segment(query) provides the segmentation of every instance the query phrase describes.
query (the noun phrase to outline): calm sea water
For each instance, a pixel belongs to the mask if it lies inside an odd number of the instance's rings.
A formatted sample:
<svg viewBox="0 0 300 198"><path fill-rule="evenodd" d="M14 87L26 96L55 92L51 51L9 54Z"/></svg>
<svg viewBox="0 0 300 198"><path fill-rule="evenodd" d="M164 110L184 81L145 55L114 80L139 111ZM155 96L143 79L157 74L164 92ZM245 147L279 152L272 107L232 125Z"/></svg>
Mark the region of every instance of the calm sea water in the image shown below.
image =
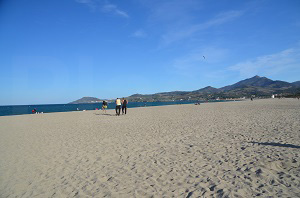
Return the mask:
<svg viewBox="0 0 300 198"><path fill-rule="evenodd" d="M48 113L55 112L77 111L77 108L82 111L83 110L95 110L96 108L101 109L102 107L102 103L98 103L96 104L59 104L37 105L24 105L4 106L0 106L0 116L14 115L31 114L33 109L36 108L38 112ZM195 103L195 101L171 101L167 102L129 102L128 104L128 108L140 107L149 106L160 106L167 105L184 104L188 104ZM115 103L108 103L108 109L114 109L115 107ZM216 101L209 101L212 102L223 102L220 100Z"/></svg>

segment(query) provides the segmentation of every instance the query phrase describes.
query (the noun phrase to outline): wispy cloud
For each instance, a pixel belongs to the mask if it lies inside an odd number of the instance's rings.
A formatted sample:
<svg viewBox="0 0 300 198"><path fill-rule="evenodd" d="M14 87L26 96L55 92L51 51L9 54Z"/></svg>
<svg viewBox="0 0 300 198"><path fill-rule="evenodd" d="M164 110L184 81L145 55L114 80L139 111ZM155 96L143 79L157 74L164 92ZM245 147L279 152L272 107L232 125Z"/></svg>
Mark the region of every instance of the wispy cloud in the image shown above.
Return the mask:
<svg viewBox="0 0 300 198"><path fill-rule="evenodd" d="M274 54L266 55L255 58L254 59L241 62L229 67L228 69L232 71L236 71L239 72L241 77L250 77L257 74L261 75L265 75L267 76L279 74L281 72L289 70L291 71L296 70L299 72L300 68L300 47L296 47L294 48L290 48Z"/></svg>
<svg viewBox="0 0 300 198"><path fill-rule="evenodd" d="M74 0L79 3L88 4L93 2L93 0Z"/></svg>
<svg viewBox="0 0 300 198"><path fill-rule="evenodd" d="M129 15L124 11L119 9L116 5L112 4L105 4L102 8L101 10L106 13L111 13L125 18L129 18Z"/></svg>
<svg viewBox="0 0 300 198"><path fill-rule="evenodd" d="M202 27L206 28L217 25L221 25L222 24L230 21L241 16L244 12L239 10L231 10L233 11L229 11L220 13L217 15L212 19L203 24L199 25Z"/></svg>
<svg viewBox="0 0 300 198"><path fill-rule="evenodd" d="M186 21L191 19L191 17L192 13L196 10L197 11L202 8L201 3L200 1L196 0L190 0L186 1L178 0L163 0L165 1L157 0L145 0L143 1L144 5L148 7L150 11L150 15L149 17L150 21L154 22L163 23L168 23L172 22L173 23L177 23L180 21Z"/></svg>
<svg viewBox="0 0 300 198"><path fill-rule="evenodd" d="M91 9L91 11L95 11L96 10L98 6L96 2L93 0L74 0L78 3L82 3L81 4L85 5Z"/></svg>
<svg viewBox="0 0 300 198"><path fill-rule="evenodd" d="M216 26L229 22L239 17L243 14L243 11L234 10L220 13L211 19L203 23L191 25L185 27L181 27L179 31L176 31L172 30L162 36L162 39L163 45L168 45L176 41L178 41L192 36L196 33L210 28Z"/></svg>
<svg viewBox="0 0 300 198"><path fill-rule="evenodd" d="M147 37L146 31L145 33L144 31L140 29L140 30L135 31L132 35L132 37L141 38L143 38Z"/></svg>
<svg viewBox="0 0 300 198"><path fill-rule="evenodd" d="M76 2L81 3L89 3L93 1L91 0L75 0Z"/></svg>
<svg viewBox="0 0 300 198"><path fill-rule="evenodd" d="M103 2L105 1L89 0L74 0L77 2L83 4L87 6L92 10L90 11L100 11L104 13L109 13L125 18L129 18L129 17L128 13L118 8L118 6L114 4L112 4L107 1Z"/></svg>

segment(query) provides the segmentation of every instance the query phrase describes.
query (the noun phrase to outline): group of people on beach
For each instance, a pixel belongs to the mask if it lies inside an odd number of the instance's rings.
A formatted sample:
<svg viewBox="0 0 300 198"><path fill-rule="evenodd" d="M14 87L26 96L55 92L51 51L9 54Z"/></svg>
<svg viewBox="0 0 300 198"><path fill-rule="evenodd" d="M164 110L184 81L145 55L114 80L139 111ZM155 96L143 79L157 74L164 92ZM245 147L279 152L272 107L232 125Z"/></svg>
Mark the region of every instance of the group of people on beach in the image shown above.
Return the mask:
<svg viewBox="0 0 300 198"><path fill-rule="evenodd" d="M115 111L116 109L116 115L119 116L121 111L122 108L122 114L127 114L127 108L128 100L124 98L122 100L119 98L117 98L115 102L116 104ZM108 105L107 101L103 101L102 106L102 110L105 111L106 114L107 105Z"/></svg>
<svg viewBox="0 0 300 198"><path fill-rule="evenodd" d="M43 114L43 112L38 112L36 108L35 108L32 110L32 114Z"/></svg>

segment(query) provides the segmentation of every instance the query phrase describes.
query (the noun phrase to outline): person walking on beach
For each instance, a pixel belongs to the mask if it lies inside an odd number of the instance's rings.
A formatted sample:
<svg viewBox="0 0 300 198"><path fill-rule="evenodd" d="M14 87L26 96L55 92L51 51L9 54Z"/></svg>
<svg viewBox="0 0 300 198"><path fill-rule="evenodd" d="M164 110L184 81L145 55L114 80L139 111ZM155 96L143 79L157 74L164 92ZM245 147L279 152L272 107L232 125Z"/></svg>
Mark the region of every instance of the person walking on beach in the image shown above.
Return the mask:
<svg viewBox="0 0 300 198"><path fill-rule="evenodd" d="M116 100L116 115L119 116L120 115L121 107L121 101L118 97Z"/></svg>
<svg viewBox="0 0 300 198"><path fill-rule="evenodd" d="M107 105L107 101L103 100L102 106L102 110L106 113Z"/></svg>
<svg viewBox="0 0 300 198"><path fill-rule="evenodd" d="M122 114L126 113L125 114L127 113L127 107L128 101L124 98L123 97L122 104Z"/></svg>
<svg viewBox="0 0 300 198"><path fill-rule="evenodd" d="M37 111L35 107L32 111L33 114L37 114Z"/></svg>

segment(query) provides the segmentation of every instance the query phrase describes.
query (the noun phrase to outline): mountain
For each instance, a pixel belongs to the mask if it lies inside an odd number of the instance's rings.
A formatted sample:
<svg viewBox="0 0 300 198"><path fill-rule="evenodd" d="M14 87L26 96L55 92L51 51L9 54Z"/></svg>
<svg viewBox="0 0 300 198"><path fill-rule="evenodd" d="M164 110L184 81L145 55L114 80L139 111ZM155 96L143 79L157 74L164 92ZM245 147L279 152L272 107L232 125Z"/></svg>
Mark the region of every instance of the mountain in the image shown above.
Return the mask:
<svg viewBox="0 0 300 198"><path fill-rule="evenodd" d="M156 93L156 95L183 95L189 92L187 91L174 91L170 92L166 92Z"/></svg>
<svg viewBox="0 0 300 198"><path fill-rule="evenodd" d="M300 81L295 81L297 82L293 82L292 84L297 87L300 87Z"/></svg>
<svg viewBox="0 0 300 198"><path fill-rule="evenodd" d="M82 98L77 100L69 103L70 104L77 104L92 103L99 103L103 101L104 100L97 99L99 98L91 97L84 97Z"/></svg>
<svg viewBox="0 0 300 198"><path fill-rule="evenodd" d="M237 83L220 88L216 88L209 86L197 90L191 91L178 91L164 92L152 94L135 94L128 97L127 96L128 100L133 102L135 101L144 102L161 101L184 100L203 100L221 98L233 98L250 97L254 95L258 97L270 97L274 94L279 94L283 96L300 96L300 80L292 83L276 80L275 81L265 77L261 77L256 75L256 76L237 82ZM80 99L72 102L72 104L101 102L101 100L97 98L89 97L84 97Z"/></svg>
<svg viewBox="0 0 300 198"><path fill-rule="evenodd" d="M291 94L300 93L300 81L290 83L283 81L275 80L275 81L265 77L261 77L256 75L256 76L237 82L237 83L220 88L216 88L209 86L193 91L181 91L167 92L152 94L143 95L141 94L137 94L127 97L132 101L152 101L183 100L194 100L205 99L226 98L230 98L249 97L253 95L260 97L269 97L273 94L281 94L286 95Z"/></svg>
<svg viewBox="0 0 300 198"><path fill-rule="evenodd" d="M293 87L293 84L291 83L286 82L282 81L274 81L265 77L261 77L256 75L257 76L255 76L251 78L240 81L232 85L226 86L219 89L223 91L228 91L233 90L239 88L251 87L255 87L268 88L266 87L273 88L289 88Z"/></svg>
<svg viewBox="0 0 300 198"><path fill-rule="evenodd" d="M215 93L220 92L220 90L216 88L209 86L206 87L192 92L205 93Z"/></svg>

